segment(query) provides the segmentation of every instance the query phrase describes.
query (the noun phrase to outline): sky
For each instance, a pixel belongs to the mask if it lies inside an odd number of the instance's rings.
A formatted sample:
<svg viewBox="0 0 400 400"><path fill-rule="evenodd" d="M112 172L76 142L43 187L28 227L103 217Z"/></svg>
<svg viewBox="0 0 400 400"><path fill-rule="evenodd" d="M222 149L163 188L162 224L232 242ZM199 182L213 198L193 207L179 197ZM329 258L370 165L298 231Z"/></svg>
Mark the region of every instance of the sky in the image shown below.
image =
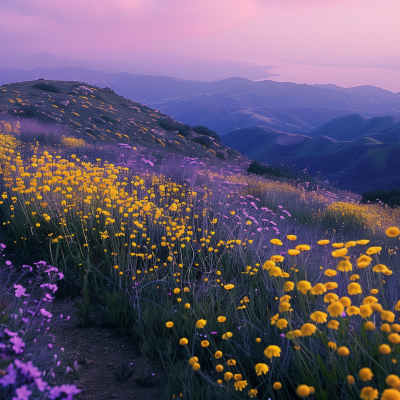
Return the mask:
<svg viewBox="0 0 400 400"><path fill-rule="evenodd" d="M313 83L337 83L341 76L348 86L359 84L380 84L379 76L383 74L381 87L400 89L400 26L398 19L400 8L400 0L153 0L0 0L0 53L18 52L29 53L43 52L64 53L90 50L161 54L176 54L195 57L253 62L269 65L272 60L281 62L281 80L302 80L306 83L315 78L325 80ZM312 66L298 71L283 74L295 65Z"/></svg>

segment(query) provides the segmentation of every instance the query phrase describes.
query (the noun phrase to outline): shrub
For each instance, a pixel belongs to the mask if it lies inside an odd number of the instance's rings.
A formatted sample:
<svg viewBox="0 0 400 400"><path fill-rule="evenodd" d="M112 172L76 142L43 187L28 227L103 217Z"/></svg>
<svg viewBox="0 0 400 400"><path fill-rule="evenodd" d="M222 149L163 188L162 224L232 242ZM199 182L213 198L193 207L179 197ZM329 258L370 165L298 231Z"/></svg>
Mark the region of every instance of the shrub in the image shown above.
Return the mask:
<svg viewBox="0 0 400 400"><path fill-rule="evenodd" d="M205 126L197 125L198 126L193 126L192 129L195 132L199 134L211 137L215 142L220 143L222 142L218 133Z"/></svg>
<svg viewBox="0 0 400 400"><path fill-rule="evenodd" d="M49 92L56 93L60 93L62 92L59 88L52 84L45 82L41 82L39 83L35 83L37 84L33 85L34 88Z"/></svg>

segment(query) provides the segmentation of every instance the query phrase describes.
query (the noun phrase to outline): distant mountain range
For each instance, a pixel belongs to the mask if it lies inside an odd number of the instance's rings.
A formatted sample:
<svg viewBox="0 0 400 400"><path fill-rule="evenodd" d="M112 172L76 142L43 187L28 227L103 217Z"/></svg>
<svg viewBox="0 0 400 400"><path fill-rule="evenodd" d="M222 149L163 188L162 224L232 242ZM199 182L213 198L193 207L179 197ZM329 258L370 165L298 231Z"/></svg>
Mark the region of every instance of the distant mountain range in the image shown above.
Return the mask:
<svg viewBox="0 0 400 400"><path fill-rule="evenodd" d="M0 84L44 78L54 80L69 80L86 82L103 87L108 86L124 97L137 101L171 116L175 119L191 125L205 125L223 135L236 129L252 126L261 126L271 130L306 134L321 127L333 119L351 114L361 114L369 117L391 115L400 115L400 93L395 94L389 91L371 86L363 86L352 88L343 88L333 85L311 85L275 82L268 80L254 82L244 78L232 78L211 82L191 81L162 76L138 75L126 73L107 73L100 71L93 71L85 68L70 67L66 68L39 68L29 71L14 69L0 68Z"/></svg>
<svg viewBox="0 0 400 400"><path fill-rule="evenodd" d="M237 150L252 159L269 164L279 164L300 169L306 168L311 175L322 174L329 182L337 185L341 188L361 193L371 189L400 187L400 117L380 117L370 118L357 114L334 119L320 128L307 135L296 134L284 132L274 132L260 127L239 129L223 136L224 144Z"/></svg>

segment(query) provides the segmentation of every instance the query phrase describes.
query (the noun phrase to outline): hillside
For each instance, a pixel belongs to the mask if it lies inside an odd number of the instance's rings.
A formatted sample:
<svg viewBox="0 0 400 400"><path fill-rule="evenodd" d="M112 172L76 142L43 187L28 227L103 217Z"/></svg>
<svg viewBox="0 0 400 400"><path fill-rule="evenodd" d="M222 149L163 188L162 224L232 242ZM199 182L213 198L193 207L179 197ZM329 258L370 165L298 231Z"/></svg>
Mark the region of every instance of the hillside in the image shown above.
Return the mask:
<svg viewBox="0 0 400 400"><path fill-rule="evenodd" d="M323 135L331 137L338 140L355 140L355 139L367 136L371 136L379 138L383 141L398 141L398 136L400 133L400 116L370 117L358 114L354 114L334 119L320 128L309 133L309 135L315 137Z"/></svg>
<svg viewBox="0 0 400 400"><path fill-rule="evenodd" d="M371 189L385 188L387 189L400 186L400 143L381 142L371 137L362 137L353 141L341 141L325 136L312 137L305 135L292 134L284 132L272 132L262 128L247 128L237 130L223 137L224 144L238 150L252 159L270 164L282 164L287 167L293 167L298 170L306 168L311 175L322 174L330 183L335 184L342 189L347 189L359 193Z"/></svg>
<svg viewBox="0 0 400 400"><path fill-rule="evenodd" d="M183 80L164 76L136 75L128 73L109 73L76 67L60 68L38 68L28 71L20 69L0 68L0 83L41 79L83 81L94 85L110 87L122 96L147 105L187 124L208 126L222 135L237 129L252 126L261 126L271 130L305 134L320 128L333 119L351 114L362 114L368 117L380 117L390 115L400 115L400 94L370 86L363 86L352 88L343 88L333 85L312 85L274 82L270 80L256 81L240 78L232 78L209 82Z"/></svg>
<svg viewBox="0 0 400 400"><path fill-rule="evenodd" d="M16 117L20 118L28 126L27 121L35 121L51 127L52 135L65 135L84 140L89 143L98 143L106 145L117 144L133 151L144 151L159 158L175 153L190 157L204 158L218 163L222 160L234 160L238 157L237 153L219 143L211 137L194 132L190 127L174 120L170 117L141 104L127 99L115 93L110 89L100 89L82 82L54 81L38 80L4 85L0 87L0 111L3 115L2 119L11 120ZM36 132L29 140L37 139L41 132Z"/></svg>

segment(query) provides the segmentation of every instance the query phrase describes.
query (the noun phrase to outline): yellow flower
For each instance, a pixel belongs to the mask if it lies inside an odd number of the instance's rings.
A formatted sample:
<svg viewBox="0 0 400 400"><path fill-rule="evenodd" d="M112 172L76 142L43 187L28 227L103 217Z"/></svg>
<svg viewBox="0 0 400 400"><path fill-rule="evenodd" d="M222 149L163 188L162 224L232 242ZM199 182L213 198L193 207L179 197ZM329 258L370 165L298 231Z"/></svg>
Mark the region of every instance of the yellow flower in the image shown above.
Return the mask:
<svg viewBox="0 0 400 400"><path fill-rule="evenodd" d="M338 286L339 285L335 282L328 282L323 285L325 286L327 290L333 290L337 288Z"/></svg>
<svg viewBox="0 0 400 400"><path fill-rule="evenodd" d="M189 364L192 366L196 363L198 362L198 358L197 357L193 357L189 359Z"/></svg>
<svg viewBox="0 0 400 400"><path fill-rule="evenodd" d="M296 392L299 397L305 397L309 396L310 392L310 388L306 385L301 385L297 388Z"/></svg>
<svg viewBox="0 0 400 400"><path fill-rule="evenodd" d="M395 314L393 312L385 310L382 310L380 314L382 320L387 321L387 322L392 323L394 322Z"/></svg>
<svg viewBox="0 0 400 400"><path fill-rule="evenodd" d="M395 311L400 311L400 300L398 301L397 302L395 306Z"/></svg>
<svg viewBox="0 0 400 400"><path fill-rule="evenodd" d="M285 282L285 283L283 287L283 291L286 292L290 291L294 289L294 283L290 281L289 281ZM399 303L399 307L400 309L400 305ZM400 301L399 302L400 304Z"/></svg>
<svg viewBox="0 0 400 400"><path fill-rule="evenodd" d="M251 389L248 393L249 397L252 398L256 397L258 392L258 390L256 389Z"/></svg>
<svg viewBox="0 0 400 400"><path fill-rule="evenodd" d="M340 301L334 301L336 302L332 302L327 308L327 312L328 311L331 317L336 317L340 315L341 315L344 310L344 307Z"/></svg>
<svg viewBox="0 0 400 400"><path fill-rule="evenodd" d="M179 288L175 288L174 290L174 294L179 294L180 293L180 289Z"/></svg>
<svg viewBox="0 0 400 400"><path fill-rule="evenodd" d="M291 296L289 295L285 295L283 296L279 299L281 303L284 302L289 302L291 298Z"/></svg>
<svg viewBox="0 0 400 400"><path fill-rule="evenodd" d="M395 227L389 227L385 232L387 236L392 237L396 237L400 235L400 231L399 228Z"/></svg>
<svg viewBox="0 0 400 400"><path fill-rule="evenodd" d="M392 333L388 335L388 339L391 343L395 344L399 344L400 342L400 335L397 333Z"/></svg>
<svg viewBox="0 0 400 400"><path fill-rule="evenodd" d="M278 239L271 239L270 242L271 243L275 245L283 245L283 243Z"/></svg>
<svg viewBox="0 0 400 400"><path fill-rule="evenodd" d="M305 244L300 245L296 246L295 250L296 249L297 250L304 251L308 251L310 250L310 246Z"/></svg>
<svg viewBox="0 0 400 400"><path fill-rule="evenodd" d="M358 283L354 282L348 285L348 292L350 295L354 295L362 293L361 287Z"/></svg>
<svg viewBox="0 0 400 400"><path fill-rule="evenodd" d="M279 313L277 313L277 314L273 316L270 320L271 325L274 325L279 318Z"/></svg>
<svg viewBox="0 0 400 400"><path fill-rule="evenodd" d="M317 242L319 245L325 245L329 244L330 241L328 240L321 240Z"/></svg>
<svg viewBox="0 0 400 400"><path fill-rule="evenodd" d="M345 245L346 248L352 247L356 246L356 242L354 241L348 241L350 242L346 242Z"/></svg>
<svg viewBox="0 0 400 400"><path fill-rule="evenodd" d="M289 311L290 307L291 307L290 303L286 302L281 302L279 306L279 312L285 312Z"/></svg>
<svg viewBox="0 0 400 400"><path fill-rule="evenodd" d="M347 381L349 385L351 385L355 383L355 380L353 376L352 375L348 375L347 377Z"/></svg>
<svg viewBox="0 0 400 400"><path fill-rule="evenodd" d="M372 255L377 253L381 251L382 249L382 247L371 247L367 249L366 254L368 255Z"/></svg>
<svg viewBox="0 0 400 400"><path fill-rule="evenodd" d="M349 279L352 281L354 281L361 278L360 277L360 276L356 274L352 274L354 275L351 275Z"/></svg>
<svg viewBox="0 0 400 400"><path fill-rule="evenodd" d="M384 265L382 264L378 264L374 266L373 269L374 272L379 273L388 271L388 268Z"/></svg>
<svg viewBox="0 0 400 400"><path fill-rule="evenodd" d="M196 328L204 328L205 324L206 326L207 321L203 319L201 319L197 321L196 324Z"/></svg>
<svg viewBox="0 0 400 400"><path fill-rule="evenodd" d="M346 248L340 248L342 249L335 250L332 252L332 256L336 258L345 256L348 252L348 249Z"/></svg>
<svg viewBox="0 0 400 400"><path fill-rule="evenodd" d="M378 299L376 297L372 296L368 296L364 298L363 303L364 304L370 304L377 303L378 301Z"/></svg>
<svg viewBox="0 0 400 400"><path fill-rule="evenodd" d="M191 307L189 303L187 303L184 305L185 309L190 309L190 307Z"/></svg>
<svg viewBox="0 0 400 400"><path fill-rule="evenodd" d="M364 382L368 382L366 381L371 380L374 375L373 375L372 371L368 368L362 368L359 372L358 377Z"/></svg>
<svg viewBox="0 0 400 400"><path fill-rule="evenodd" d="M307 294L307 291L312 289L310 288L312 287L310 282L302 280L297 283L297 290L301 291L303 295Z"/></svg>
<svg viewBox="0 0 400 400"><path fill-rule="evenodd" d="M333 277L337 275L337 272L335 270L331 269L327 269L324 273L324 275L328 276L329 277Z"/></svg>
<svg viewBox="0 0 400 400"><path fill-rule="evenodd" d="M204 349L204 347L208 347L209 346L209 342L206 340L205 340L201 342L201 345Z"/></svg>
<svg viewBox="0 0 400 400"><path fill-rule="evenodd" d="M306 323L302 325L301 330L300 328L303 337L307 336L311 336L317 329L317 328L314 324L308 323Z"/></svg>
<svg viewBox="0 0 400 400"><path fill-rule="evenodd" d="M297 240L297 236L293 235L287 235L287 239L291 241L293 241Z"/></svg>
<svg viewBox="0 0 400 400"><path fill-rule="evenodd" d="M379 346L379 352L384 355L387 355L391 353L391 349L389 345L383 344Z"/></svg>
<svg viewBox="0 0 400 400"><path fill-rule="evenodd" d="M334 243L333 242L332 247L336 248L340 248L344 246L344 243Z"/></svg>
<svg viewBox="0 0 400 400"><path fill-rule="evenodd" d="M234 288L235 286L232 284L228 284L223 287L227 290L230 290Z"/></svg>
<svg viewBox="0 0 400 400"><path fill-rule="evenodd" d="M339 324L339 322L335 320L332 320L327 323L327 326L329 329L338 330Z"/></svg>
<svg viewBox="0 0 400 400"><path fill-rule="evenodd" d="M215 358L219 359L220 358L222 357L223 353L220 351L216 351L215 354Z"/></svg>
<svg viewBox="0 0 400 400"><path fill-rule="evenodd" d="M188 340L185 338L181 338L179 343L181 344L179 345L187 345L188 344Z"/></svg>
<svg viewBox="0 0 400 400"><path fill-rule="evenodd" d="M230 359L227 361L227 365L231 366L235 366L236 364L236 360L232 359Z"/></svg>
<svg viewBox="0 0 400 400"><path fill-rule="evenodd" d="M259 376L263 374L266 374L269 370L268 366L267 365L263 363L260 363L255 366L255 370L258 377Z"/></svg>
<svg viewBox="0 0 400 400"><path fill-rule="evenodd" d="M267 260L263 265L263 269L268 271L269 270L274 267L275 267L275 262L270 260Z"/></svg>
<svg viewBox="0 0 400 400"><path fill-rule="evenodd" d="M349 307L351 304L351 299L348 297L344 296L342 297L341 297L339 301L343 304L344 307Z"/></svg>
<svg viewBox="0 0 400 400"><path fill-rule="evenodd" d="M332 350L336 350L337 348L337 347L336 343L329 341L328 343L328 347L332 349Z"/></svg>
<svg viewBox="0 0 400 400"><path fill-rule="evenodd" d="M261 342L261 338L257 338L255 339L256 343L260 343Z"/></svg>
<svg viewBox="0 0 400 400"><path fill-rule="evenodd" d="M363 304L365 305L360 305L359 309L361 317L364 318L366 318L373 314L373 311L369 304Z"/></svg>
<svg viewBox="0 0 400 400"><path fill-rule="evenodd" d="M226 381L230 381L232 379L233 375L231 372L226 372L224 375L224 380Z"/></svg>
<svg viewBox="0 0 400 400"><path fill-rule="evenodd" d="M171 321L170 321L166 323L166 327L168 328L172 328L174 325L175 324Z"/></svg>
<svg viewBox="0 0 400 400"><path fill-rule="evenodd" d="M392 324L391 329L393 332L400 332L400 324Z"/></svg>
<svg viewBox="0 0 400 400"><path fill-rule="evenodd" d="M242 375L240 374L234 374L234 380L238 381L243 379Z"/></svg>
<svg viewBox="0 0 400 400"><path fill-rule="evenodd" d="M265 356L266 356L269 358L276 357L280 357L280 354L281 350L278 346L274 345L269 345L264 351Z"/></svg>
<svg viewBox="0 0 400 400"><path fill-rule="evenodd" d="M400 379L397 375L391 374L386 377L385 382L386 384L392 387L397 386L400 384Z"/></svg>
<svg viewBox="0 0 400 400"><path fill-rule="evenodd" d="M228 332L222 335L222 339L227 340L234 335L230 332Z"/></svg>
<svg viewBox="0 0 400 400"><path fill-rule="evenodd" d="M284 260L284 256L278 255L273 255L270 259L271 261L276 262L282 262Z"/></svg>
<svg viewBox="0 0 400 400"><path fill-rule="evenodd" d="M286 328L288 324L288 323L286 319L280 319L276 322L276 326L280 329Z"/></svg>
<svg viewBox="0 0 400 400"><path fill-rule="evenodd" d="M312 287L311 290L311 294L316 295L320 295L327 291L326 287L323 284L319 283Z"/></svg>
<svg viewBox="0 0 400 400"><path fill-rule="evenodd" d="M294 330L293 332L293 336L296 337L301 337L303 336L301 331L299 330Z"/></svg>
<svg viewBox="0 0 400 400"><path fill-rule="evenodd" d="M372 294L377 294L380 292L376 289L373 289L369 292Z"/></svg>
<svg viewBox="0 0 400 400"><path fill-rule="evenodd" d="M281 275L282 274L282 270L278 267L274 267L269 270L269 275L272 276L276 277Z"/></svg>
<svg viewBox="0 0 400 400"><path fill-rule="evenodd" d="M200 369L200 364L196 363L194 363L192 367L194 371L196 371Z"/></svg>
<svg viewBox="0 0 400 400"><path fill-rule="evenodd" d="M226 321L226 317L222 316L219 316L217 319L218 322L222 323Z"/></svg>
<svg viewBox="0 0 400 400"><path fill-rule="evenodd" d="M352 264L347 260L343 260L339 262L337 266L337 270L344 272L351 271L352 271Z"/></svg>
<svg viewBox="0 0 400 400"><path fill-rule="evenodd" d="M346 308L346 312L348 316L356 315L360 314L360 309L358 307L354 306L351 306Z"/></svg>
<svg viewBox="0 0 400 400"><path fill-rule="evenodd" d="M382 324L380 329L381 329L382 332L390 333L391 332L391 328L389 324L385 323L383 324Z"/></svg>
<svg viewBox="0 0 400 400"><path fill-rule="evenodd" d="M235 381L234 385L236 392L237 390L242 391L245 387L246 385L247 387L247 381L245 380L241 380L236 382Z"/></svg>
<svg viewBox="0 0 400 400"><path fill-rule="evenodd" d="M381 396L381 400L400 400L400 393L398 390L394 389L385 389L382 394Z"/></svg>
<svg viewBox="0 0 400 400"><path fill-rule="evenodd" d="M378 398L378 390L371 387L364 387L363 389L362 387L360 394L360 398L364 400L374 400ZM380 398L383 399L383 397Z"/></svg>
<svg viewBox="0 0 400 400"><path fill-rule="evenodd" d="M318 323L323 323L327 321L327 314L323 312L319 311L316 311L310 315L310 318L314 321Z"/></svg>
<svg viewBox="0 0 400 400"><path fill-rule="evenodd" d="M359 240L355 242L360 245L364 245L369 243L369 240Z"/></svg>
<svg viewBox="0 0 400 400"><path fill-rule="evenodd" d="M364 325L365 329L369 331L375 330L375 324L373 322L369 321L367 321Z"/></svg>
<svg viewBox="0 0 400 400"><path fill-rule="evenodd" d="M282 388L282 384L279 382L275 382L273 385L273 389L276 390L280 390Z"/></svg>
<svg viewBox="0 0 400 400"><path fill-rule="evenodd" d="M364 268L368 266L371 263L372 259L372 258L366 255L363 255L359 257L357 261L357 266L360 268Z"/></svg>
<svg viewBox="0 0 400 400"><path fill-rule="evenodd" d="M329 293L324 296L324 302L327 303L331 303L335 301L338 301L339 298L338 297L335 293Z"/></svg>
<svg viewBox="0 0 400 400"><path fill-rule="evenodd" d="M215 370L218 372L222 372L224 368L221 364L217 364L219 365L216 365Z"/></svg>
<svg viewBox="0 0 400 400"><path fill-rule="evenodd" d="M345 346L342 346L338 348L337 353L340 356L348 356L350 353L349 349Z"/></svg>
<svg viewBox="0 0 400 400"><path fill-rule="evenodd" d="M292 249L288 249L288 251L287 251L289 255L295 256L299 254L300 254L300 250Z"/></svg>

